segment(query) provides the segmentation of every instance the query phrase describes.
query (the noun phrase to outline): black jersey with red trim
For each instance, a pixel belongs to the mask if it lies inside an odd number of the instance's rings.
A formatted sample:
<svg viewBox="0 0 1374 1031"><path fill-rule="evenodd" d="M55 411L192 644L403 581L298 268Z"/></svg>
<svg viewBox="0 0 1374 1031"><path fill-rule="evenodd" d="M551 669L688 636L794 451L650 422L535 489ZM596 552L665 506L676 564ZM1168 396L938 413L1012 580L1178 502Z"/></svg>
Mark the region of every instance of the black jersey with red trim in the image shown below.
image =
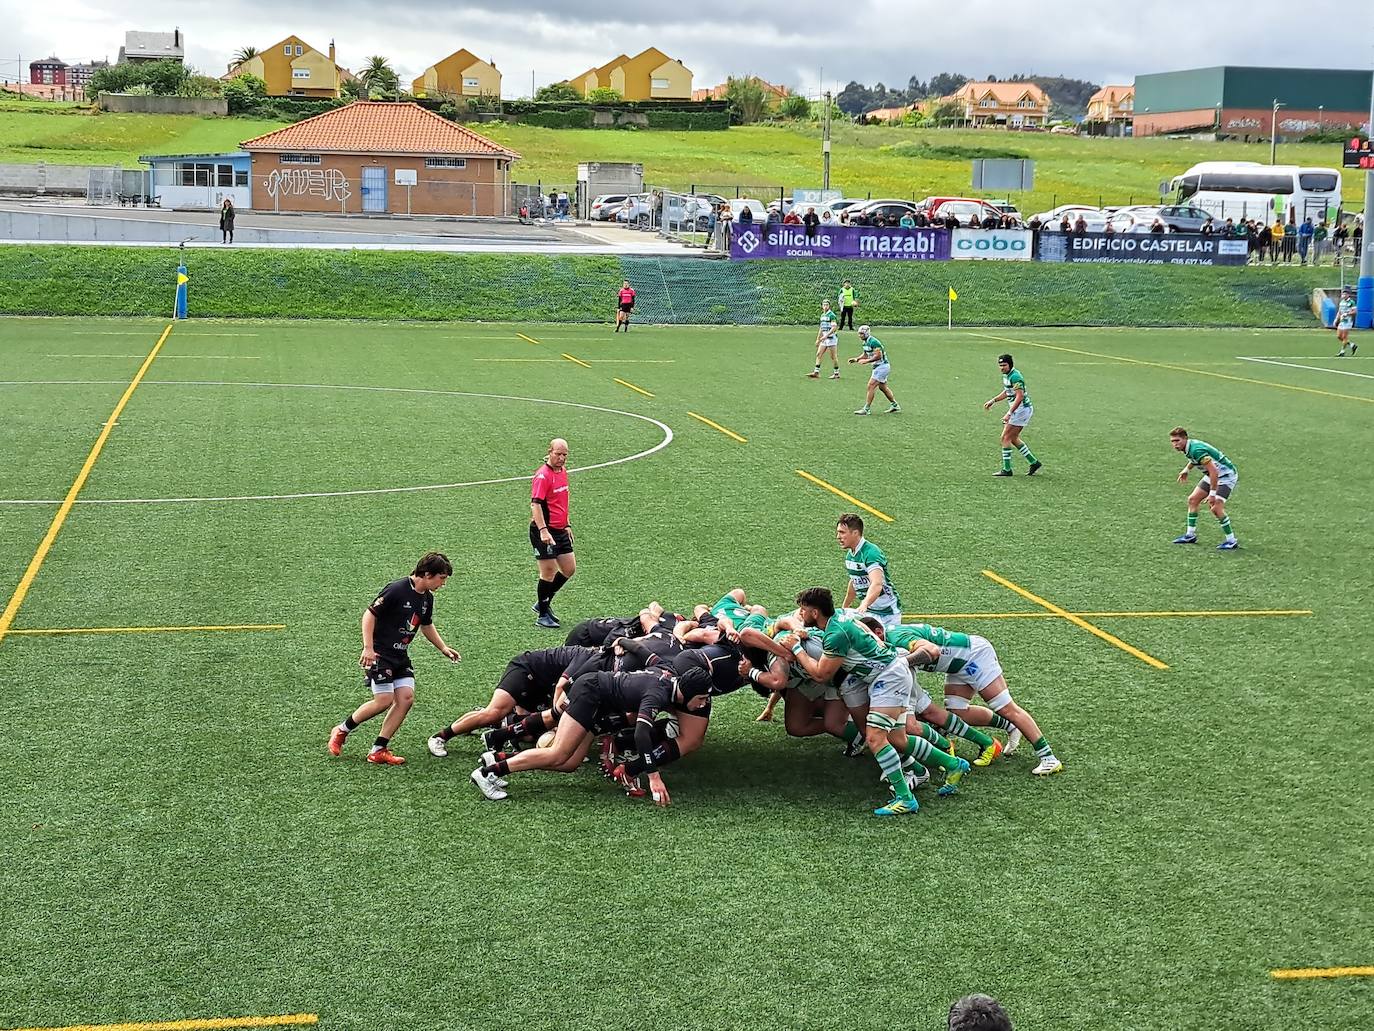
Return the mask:
<svg viewBox="0 0 1374 1031"><path fill-rule="evenodd" d="M416 591L411 577L407 576L387 584L367 608L377 618L372 641L378 656L404 654L421 627L432 624L434 597L432 593Z"/></svg>

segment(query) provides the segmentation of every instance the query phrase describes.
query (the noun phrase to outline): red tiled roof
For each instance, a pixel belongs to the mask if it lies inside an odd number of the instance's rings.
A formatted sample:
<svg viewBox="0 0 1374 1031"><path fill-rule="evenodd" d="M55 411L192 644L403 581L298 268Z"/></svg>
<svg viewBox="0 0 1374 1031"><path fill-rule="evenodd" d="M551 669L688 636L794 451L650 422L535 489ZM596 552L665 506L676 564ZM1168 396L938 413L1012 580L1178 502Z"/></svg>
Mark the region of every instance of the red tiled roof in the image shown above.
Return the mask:
<svg viewBox="0 0 1374 1031"><path fill-rule="evenodd" d="M327 112L241 143L242 149L296 152L361 153L483 156L517 158L518 154L481 135L414 104L374 101L357 101L344 107Z"/></svg>

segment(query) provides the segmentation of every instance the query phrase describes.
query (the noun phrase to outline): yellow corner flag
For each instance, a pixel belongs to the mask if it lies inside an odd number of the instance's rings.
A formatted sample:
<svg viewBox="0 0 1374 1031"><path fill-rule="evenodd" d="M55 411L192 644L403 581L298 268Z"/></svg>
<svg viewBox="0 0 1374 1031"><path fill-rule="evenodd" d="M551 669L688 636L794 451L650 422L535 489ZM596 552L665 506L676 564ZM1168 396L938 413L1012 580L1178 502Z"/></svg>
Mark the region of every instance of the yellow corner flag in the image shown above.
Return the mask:
<svg viewBox="0 0 1374 1031"><path fill-rule="evenodd" d="M182 273L178 273L177 280L177 285L184 285L189 282L189 278L186 274Z"/></svg>
<svg viewBox="0 0 1374 1031"><path fill-rule="evenodd" d="M958 299L958 295L956 291L951 287L948 290L948 299L951 301L955 301Z"/></svg>

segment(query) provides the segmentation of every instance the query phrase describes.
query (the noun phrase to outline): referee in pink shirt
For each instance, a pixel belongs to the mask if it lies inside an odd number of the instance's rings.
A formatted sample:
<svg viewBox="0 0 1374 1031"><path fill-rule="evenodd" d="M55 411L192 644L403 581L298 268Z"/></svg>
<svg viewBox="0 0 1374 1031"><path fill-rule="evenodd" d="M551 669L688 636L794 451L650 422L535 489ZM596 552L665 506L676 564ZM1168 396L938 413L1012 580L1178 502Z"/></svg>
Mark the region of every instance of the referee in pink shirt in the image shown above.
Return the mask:
<svg viewBox="0 0 1374 1031"><path fill-rule="evenodd" d="M530 539L538 565L537 601L533 609L537 615L536 626L557 630L561 626L551 607L553 597L575 573L576 563L573 548L573 537L569 523L569 493L567 471L568 443L560 437L550 442L546 459L532 478Z"/></svg>

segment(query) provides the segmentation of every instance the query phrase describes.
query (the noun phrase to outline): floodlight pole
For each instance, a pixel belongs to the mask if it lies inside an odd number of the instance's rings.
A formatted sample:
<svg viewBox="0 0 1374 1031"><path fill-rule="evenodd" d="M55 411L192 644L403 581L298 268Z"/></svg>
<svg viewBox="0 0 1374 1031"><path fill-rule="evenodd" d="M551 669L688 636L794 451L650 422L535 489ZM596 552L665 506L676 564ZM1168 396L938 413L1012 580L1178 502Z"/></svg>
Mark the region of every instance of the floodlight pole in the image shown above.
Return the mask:
<svg viewBox="0 0 1374 1031"><path fill-rule="evenodd" d="M832 104L831 93L827 91L823 93L824 110L823 115L823 137L822 141L823 161L822 190L830 190L831 143L831 110Z"/></svg>
<svg viewBox="0 0 1374 1031"><path fill-rule="evenodd" d="M1366 171L1365 190L1363 243L1356 298L1356 327L1364 329L1374 329L1374 249L1371 245L1371 216L1374 212L1374 168ZM1374 139L1374 72L1371 77L1370 120L1367 138Z"/></svg>
<svg viewBox="0 0 1374 1031"><path fill-rule="evenodd" d="M1286 105L1274 99L1272 108L1271 119L1271 151L1270 166L1276 164L1276 148L1277 138L1276 134L1277 116L1279 109Z"/></svg>

